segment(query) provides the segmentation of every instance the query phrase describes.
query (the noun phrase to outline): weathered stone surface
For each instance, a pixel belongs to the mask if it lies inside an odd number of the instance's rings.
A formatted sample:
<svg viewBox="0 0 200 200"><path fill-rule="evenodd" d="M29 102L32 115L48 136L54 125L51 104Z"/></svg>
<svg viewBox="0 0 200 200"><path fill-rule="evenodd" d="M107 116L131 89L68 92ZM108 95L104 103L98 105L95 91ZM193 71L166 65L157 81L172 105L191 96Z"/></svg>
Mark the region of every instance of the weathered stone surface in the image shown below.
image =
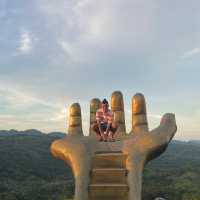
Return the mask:
<svg viewBox="0 0 200 200"><path fill-rule="evenodd" d="M110 198L110 200L114 200L120 197L127 200L128 196L128 192L129 188L127 182L127 172L126 167L125 169L126 163L127 155L123 154L123 152L119 151L108 151L110 152L104 151L106 152L102 152L96 153L93 159L91 172L90 174L89 195L89 199L91 200L95 200L101 198Z"/></svg>
<svg viewBox="0 0 200 200"><path fill-rule="evenodd" d="M118 197L122 197L127 196L128 190L128 185L126 184L108 184L102 183L104 184L90 184L89 187L90 198L91 200L95 200L101 197L102 198L106 197L106 198L110 197L110 200L114 200Z"/></svg>
<svg viewBox="0 0 200 200"><path fill-rule="evenodd" d="M104 153L102 153L96 154L94 158L93 157L92 166L94 168L113 168L115 167L120 168L124 168L125 166L126 158L127 156L121 152L120 153L110 150L112 151L107 151Z"/></svg>
<svg viewBox="0 0 200 200"><path fill-rule="evenodd" d="M105 180L109 182L110 183L116 183L125 184L127 182L126 179L127 170L124 168L116 168L112 167L114 168L93 168L91 171L92 176L91 179L91 183L105 183Z"/></svg>
<svg viewBox="0 0 200 200"><path fill-rule="evenodd" d="M146 104L145 99L143 95L144 94L138 93L134 95L132 99L132 128L131 133L136 134L143 132L148 132L148 126L146 108Z"/></svg>
<svg viewBox="0 0 200 200"><path fill-rule="evenodd" d="M89 135L95 135L95 133L92 129L92 125L96 120L96 111L100 108L101 104L101 101L97 98L95 98L91 100L90 103L90 124Z"/></svg>
<svg viewBox="0 0 200 200"><path fill-rule="evenodd" d="M120 137L126 134L125 118L124 109L124 105L123 96L121 92L120 91L116 91L112 93L111 98L111 110L113 111L114 115L114 119L115 121L118 125L119 126L117 131L118 137Z"/></svg>
<svg viewBox="0 0 200 200"><path fill-rule="evenodd" d="M145 164L163 153L176 132L177 128L174 114L165 114L162 118L159 126L155 129L149 132L146 115L146 107L144 97L142 94L136 94L132 100L132 127L131 134L123 134L118 137L116 142L99 142L93 134L90 136L84 136L82 132L81 115L81 110L79 104L73 104L70 110L70 121L68 130L69 134L63 139L54 141L51 146L51 151L54 156L63 160L71 166L75 180L75 200L141 200L142 180L142 175ZM121 95L118 90L112 97L115 111L124 111ZM109 169L111 173L107 176Z"/></svg>
<svg viewBox="0 0 200 200"><path fill-rule="evenodd" d="M73 135L83 135L82 126L81 109L79 104L77 103L75 103L71 105L69 115L69 121L68 134Z"/></svg>

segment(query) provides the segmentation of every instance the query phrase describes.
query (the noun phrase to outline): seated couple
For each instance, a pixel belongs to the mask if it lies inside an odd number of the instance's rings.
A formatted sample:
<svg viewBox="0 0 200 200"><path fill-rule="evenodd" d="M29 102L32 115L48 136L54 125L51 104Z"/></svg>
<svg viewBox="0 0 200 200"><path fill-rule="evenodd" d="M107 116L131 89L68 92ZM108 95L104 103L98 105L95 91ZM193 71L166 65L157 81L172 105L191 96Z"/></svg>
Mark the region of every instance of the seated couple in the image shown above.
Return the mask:
<svg viewBox="0 0 200 200"><path fill-rule="evenodd" d="M101 101L101 108L98 109L96 113L96 121L92 126L92 128L95 132L100 142L101 141L106 141L104 142L111 141L115 141L114 134L115 134L118 127L117 123L113 121L113 114L111 110L109 108L109 104L107 100L106 99L103 99L102 103Z"/></svg>

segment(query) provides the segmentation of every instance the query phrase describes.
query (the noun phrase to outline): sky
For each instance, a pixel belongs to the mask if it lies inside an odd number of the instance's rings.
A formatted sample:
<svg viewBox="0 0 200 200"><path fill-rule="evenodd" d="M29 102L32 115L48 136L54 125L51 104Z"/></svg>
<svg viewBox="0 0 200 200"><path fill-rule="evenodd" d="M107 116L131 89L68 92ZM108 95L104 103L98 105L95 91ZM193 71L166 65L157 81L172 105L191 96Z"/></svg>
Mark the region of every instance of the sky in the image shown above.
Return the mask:
<svg viewBox="0 0 200 200"><path fill-rule="evenodd" d="M105 98L109 100L113 91L119 90L123 93L125 108L125 117L128 133L131 127L131 97L138 92L143 93L146 97L149 126L151 130L159 125L162 115L169 112L175 113L178 129L175 139L183 140L200 139L200 37L200 14L199 10L200 4L199 0L112 0L54 0L0 0L0 129L13 129L22 130L35 128L45 132L58 131L67 132L68 110L71 104L77 102L81 104L84 134L88 135L89 121L89 103L92 98Z"/></svg>

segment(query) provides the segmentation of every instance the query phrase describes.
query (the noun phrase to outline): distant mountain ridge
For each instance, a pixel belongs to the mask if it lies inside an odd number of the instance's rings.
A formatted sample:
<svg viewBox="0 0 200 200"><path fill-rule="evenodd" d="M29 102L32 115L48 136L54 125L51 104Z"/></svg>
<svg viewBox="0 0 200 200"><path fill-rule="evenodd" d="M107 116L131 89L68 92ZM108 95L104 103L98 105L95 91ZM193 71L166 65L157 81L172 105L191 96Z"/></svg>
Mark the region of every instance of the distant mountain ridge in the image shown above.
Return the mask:
<svg viewBox="0 0 200 200"><path fill-rule="evenodd" d="M195 144L193 143L197 144L200 144L200 140L191 140L188 142Z"/></svg>
<svg viewBox="0 0 200 200"><path fill-rule="evenodd" d="M21 135L29 135L34 136L47 135L49 136L62 138L66 136L66 133L57 131L53 132L47 133L42 132L36 129L29 129L21 131L13 129L9 129L11 130L0 130L0 137L3 136ZM172 143L176 144L177 143L188 144L186 143L190 144L188 143L196 144L200 144L200 140L192 140L186 141L176 140L172 140Z"/></svg>
<svg viewBox="0 0 200 200"><path fill-rule="evenodd" d="M47 135L45 136L49 136L63 138L66 134L62 132L55 132L45 133L40 131L36 129L31 129L20 131L13 129L9 130L0 130L0 137L3 136L7 136L22 135L38 136L44 135L43 136Z"/></svg>

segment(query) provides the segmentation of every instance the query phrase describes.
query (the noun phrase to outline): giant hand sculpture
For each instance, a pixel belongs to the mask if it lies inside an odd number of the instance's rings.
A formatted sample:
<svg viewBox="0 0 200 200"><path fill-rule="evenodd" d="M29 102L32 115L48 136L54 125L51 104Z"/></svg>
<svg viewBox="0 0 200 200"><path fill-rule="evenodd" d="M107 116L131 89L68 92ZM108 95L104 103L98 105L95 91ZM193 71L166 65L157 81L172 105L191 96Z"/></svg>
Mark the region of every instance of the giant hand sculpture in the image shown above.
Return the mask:
<svg viewBox="0 0 200 200"><path fill-rule="evenodd" d="M141 200L142 180L142 175L145 164L149 161L157 157L164 152L170 141L173 137L177 129L174 114L165 114L162 118L159 127L151 131L148 128L145 100L143 94L138 93L132 97L132 131L128 134L126 133L124 111L124 105L122 93L119 91L114 91L111 97L111 108L114 113L114 119L119 125L117 132L118 137L116 142L99 142L96 137L91 127L92 124L95 120L95 115L96 111L100 106L100 100L95 98L90 103L90 125L89 136L84 136L82 129L81 109L79 104L75 103L71 105L69 119L68 133L64 139L54 141L51 146L51 151L54 156L63 160L71 166L75 180L75 193L74 200L89 200L104 199L109 200L113 199L118 200L117 195L121 196L115 192L114 196L105 197L103 198L98 196L92 195L91 196L93 188L91 184L91 170L94 168L93 161L97 153L104 152L120 152L127 157L123 166L127 172L127 174L125 182L128 188L127 191L127 195L122 195L124 196L118 199L135 200ZM98 193L98 187L103 186L104 191L109 191L109 188L116 191L118 187L122 187L122 184L96 184L95 192ZM103 162L111 162L108 160L104 159ZM103 170L106 174L107 167Z"/></svg>

